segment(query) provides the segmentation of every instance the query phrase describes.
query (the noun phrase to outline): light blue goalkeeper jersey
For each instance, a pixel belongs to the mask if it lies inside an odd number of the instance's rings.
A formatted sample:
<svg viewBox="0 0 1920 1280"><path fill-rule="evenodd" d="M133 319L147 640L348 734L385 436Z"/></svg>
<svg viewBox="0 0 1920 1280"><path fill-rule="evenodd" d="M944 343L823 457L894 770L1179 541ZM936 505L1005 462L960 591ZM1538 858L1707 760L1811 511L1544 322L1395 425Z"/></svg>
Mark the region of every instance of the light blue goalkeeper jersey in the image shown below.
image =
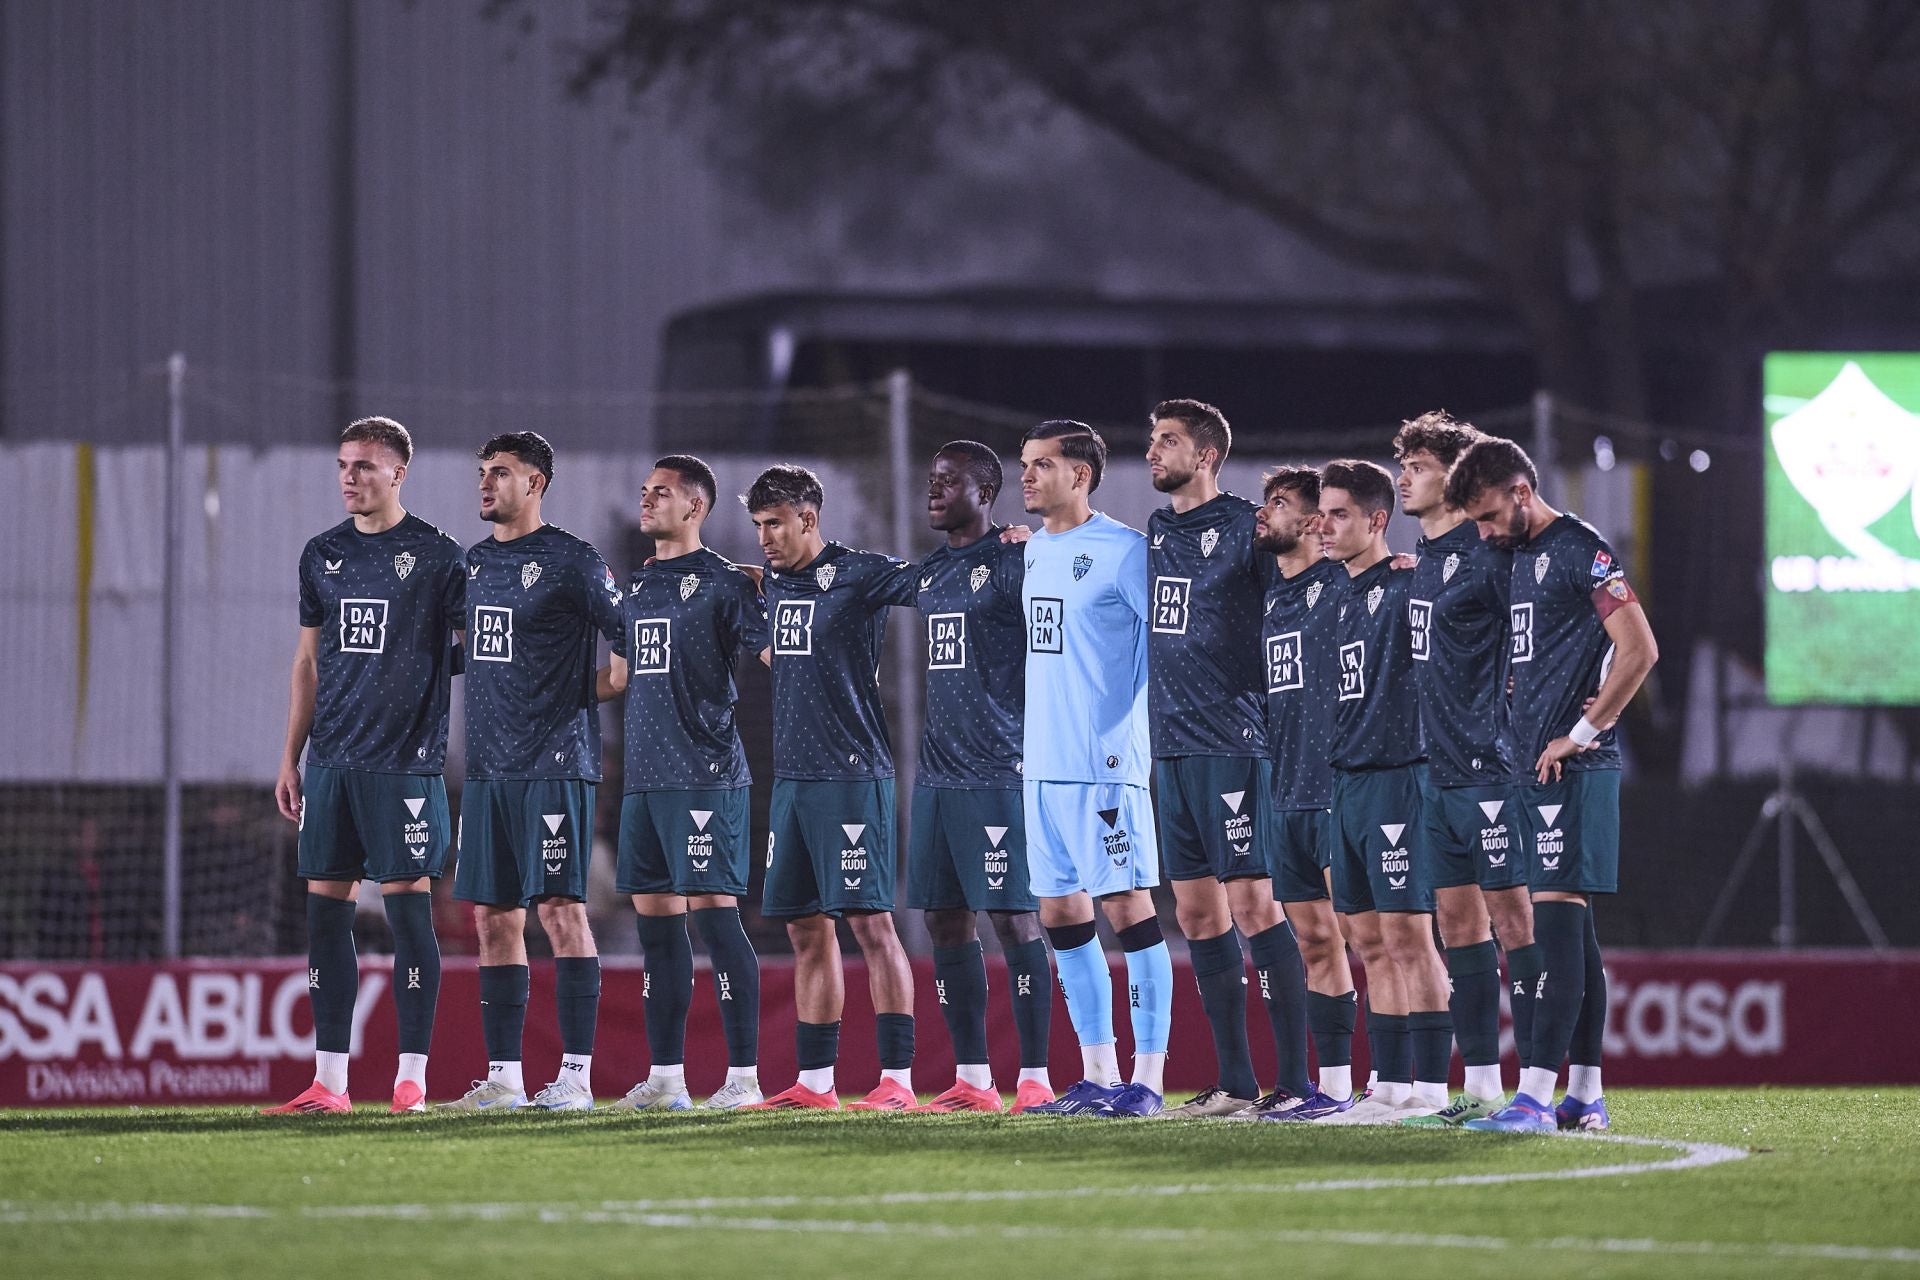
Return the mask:
<svg viewBox="0 0 1920 1280"><path fill-rule="evenodd" d="M1084 524L1058 535L1036 532L1027 544L1022 595L1027 624L1024 774L1026 781L1148 784L1150 764L1147 649L1149 605L1146 538L1140 532L1097 512Z"/></svg>

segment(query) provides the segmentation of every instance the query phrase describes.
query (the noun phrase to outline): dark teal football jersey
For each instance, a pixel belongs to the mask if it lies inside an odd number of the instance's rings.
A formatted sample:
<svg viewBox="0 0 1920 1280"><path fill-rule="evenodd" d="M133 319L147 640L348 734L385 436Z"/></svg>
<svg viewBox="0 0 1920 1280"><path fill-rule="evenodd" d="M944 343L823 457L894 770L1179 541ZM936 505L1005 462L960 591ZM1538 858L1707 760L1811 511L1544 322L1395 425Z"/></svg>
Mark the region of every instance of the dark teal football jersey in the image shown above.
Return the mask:
<svg viewBox="0 0 1920 1280"><path fill-rule="evenodd" d="M895 771L878 679L888 607L914 604L914 566L895 558L829 542L811 564L792 571L767 571L763 583L770 627L775 776L794 780L873 780L893 777Z"/></svg>
<svg viewBox="0 0 1920 1280"><path fill-rule="evenodd" d="M455 633L463 627L466 578L460 547L451 537L410 513L392 528L379 534L361 534L351 518L307 542L299 563L300 624L318 630L318 679L307 761L329 768L434 775L445 771L451 681L456 665Z"/></svg>
<svg viewBox="0 0 1920 1280"><path fill-rule="evenodd" d="M1333 763L1336 768L1351 770L1390 768L1417 762L1425 758L1408 614L1413 571L1393 569L1388 557L1349 580L1348 592L1337 608L1337 653L1340 676L1336 700Z"/></svg>
<svg viewBox="0 0 1920 1280"><path fill-rule="evenodd" d="M1602 535L1576 516L1565 513L1513 555L1510 608L1513 685L1511 710L1519 774L1527 775L1549 741L1567 734L1582 715L1585 702L1596 694L1611 664L1614 647L1601 617L1602 598L1618 603L1632 598L1621 565ZM1563 764L1569 770L1616 769L1622 764L1615 729L1600 735L1590 749L1571 756Z"/></svg>
<svg viewBox="0 0 1920 1280"><path fill-rule="evenodd" d="M724 557L704 548L686 555L650 563L634 574L622 605L629 674L624 710L625 790L733 788L749 785L751 777L735 719L737 663L756 657L769 644L765 609L752 579Z"/></svg>
<svg viewBox="0 0 1920 1280"><path fill-rule="evenodd" d="M926 713L916 781L929 786L956 788L1007 788L1020 786L1025 692L1025 619L1023 610L1024 548L1002 542L998 526L977 542L962 548L938 547L917 568L915 601L926 632Z"/></svg>
<svg viewBox="0 0 1920 1280"><path fill-rule="evenodd" d="M1260 641L1262 612L1267 589L1278 575L1273 557L1253 549L1255 505L1225 492L1180 515L1167 506L1152 512L1147 525L1151 608L1149 635L1149 706L1154 757L1201 755L1256 757L1266 754L1265 696Z"/></svg>
<svg viewBox="0 0 1920 1280"><path fill-rule="evenodd" d="M1436 539L1421 538L1408 606L1412 651L1432 783L1442 787L1505 783L1513 774L1506 691L1512 555L1484 544L1473 521L1466 520Z"/></svg>
<svg viewBox="0 0 1920 1280"><path fill-rule="evenodd" d="M620 608L622 595L609 568L592 545L552 525L545 525L509 543L487 538L469 548L466 559L469 620L464 696L467 777L494 780L555 779L601 780L600 736L595 687L597 632L625 657Z"/></svg>
<svg viewBox="0 0 1920 1280"><path fill-rule="evenodd" d="M1348 590L1348 572L1340 563L1322 558L1291 579L1277 576L1267 595L1262 637L1265 666L1269 740L1274 767L1272 773L1273 804L1277 810L1326 809L1332 804L1332 737L1336 699L1340 682L1337 629L1338 609Z"/></svg>

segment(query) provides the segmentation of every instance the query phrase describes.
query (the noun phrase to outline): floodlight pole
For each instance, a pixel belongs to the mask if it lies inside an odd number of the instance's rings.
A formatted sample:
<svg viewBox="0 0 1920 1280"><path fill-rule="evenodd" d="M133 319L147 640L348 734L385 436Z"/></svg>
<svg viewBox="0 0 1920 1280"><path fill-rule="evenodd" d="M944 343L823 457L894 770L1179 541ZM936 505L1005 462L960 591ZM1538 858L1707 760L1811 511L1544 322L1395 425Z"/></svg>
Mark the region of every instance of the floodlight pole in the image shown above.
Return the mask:
<svg viewBox="0 0 1920 1280"><path fill-rule="evenodd" d="M179 491L184 438L186 357L176 352L167 361L168 391L167 443L165 451L163 517L163 572L161 610L161 645L160 708L161 754L164 796L162 883L162 955L170 960L181 955L182 881L182 802L177 749L176 682L180 533Z"/></svg>

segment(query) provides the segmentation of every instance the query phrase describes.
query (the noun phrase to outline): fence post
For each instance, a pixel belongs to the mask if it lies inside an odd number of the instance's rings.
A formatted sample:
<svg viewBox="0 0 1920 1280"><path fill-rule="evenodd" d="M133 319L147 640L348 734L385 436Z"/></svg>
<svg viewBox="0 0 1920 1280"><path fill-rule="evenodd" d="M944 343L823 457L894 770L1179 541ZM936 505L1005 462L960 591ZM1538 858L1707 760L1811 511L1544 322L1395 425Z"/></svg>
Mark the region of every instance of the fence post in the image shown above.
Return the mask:
<svg viewBox="0 0 1920 1280"><path fill-rule="evenodd" d="M1564 504L1565 496L1558 491L1550 477L1557 462L1553 426L1553 393L1543 388L1535 392L1532 399L1533 460L1543 488Z"/></svg>
<svg viewBox="0 0 1920 1280"><path fill-rule="evenodd" d="M160 705L162 769L165 797L162 878L162 956L171 959L181 955L182 933L181 839L182 801L177 750L176 689L178 599L180 587L180 489L185 420L184 395L187 357L176 352L168 359L168 404L164 502L164 554L161 611L161 672Z"/></svg>
<svg viewBox="0 0 1920 1280"><path fill-rule="evenodd" d="M889 478L892 498L890 540L895 553L909 560L914 559L912 462L911 453L911 375L906 369L895 369L887 377ZM895 705L899 707L903 741L896 746L896 776L904 795L910 798L920 736L919 667L910 644L899 654L895 666L896 676Z"/></svg>

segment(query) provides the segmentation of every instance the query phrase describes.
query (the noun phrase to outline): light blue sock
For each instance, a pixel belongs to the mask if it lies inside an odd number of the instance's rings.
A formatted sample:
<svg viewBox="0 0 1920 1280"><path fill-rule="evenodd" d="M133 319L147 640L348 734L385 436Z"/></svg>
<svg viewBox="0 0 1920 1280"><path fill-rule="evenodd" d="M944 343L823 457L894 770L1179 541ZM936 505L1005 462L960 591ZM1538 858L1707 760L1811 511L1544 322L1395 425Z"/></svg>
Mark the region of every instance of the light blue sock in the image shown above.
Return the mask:
<svg viewBox="0 0 1920 1280"><path fill-rule="evenodd" d="M1173 974L1169 949L1164 941L1143 949L1125 954L1129 984L1129 1001L1136 1053L1159 1053L1167 1051L1170 1034L1173 987Z"/></svg>
<svg viewBox="0 0 1920 1280"><path fill-rule="evenodd" d="M1070 949L1055 952L1057 974L1066 1000L1071 1022L1082 1046L1114 1043L1111 980L1103 947L1097 938Z"/></svg>

